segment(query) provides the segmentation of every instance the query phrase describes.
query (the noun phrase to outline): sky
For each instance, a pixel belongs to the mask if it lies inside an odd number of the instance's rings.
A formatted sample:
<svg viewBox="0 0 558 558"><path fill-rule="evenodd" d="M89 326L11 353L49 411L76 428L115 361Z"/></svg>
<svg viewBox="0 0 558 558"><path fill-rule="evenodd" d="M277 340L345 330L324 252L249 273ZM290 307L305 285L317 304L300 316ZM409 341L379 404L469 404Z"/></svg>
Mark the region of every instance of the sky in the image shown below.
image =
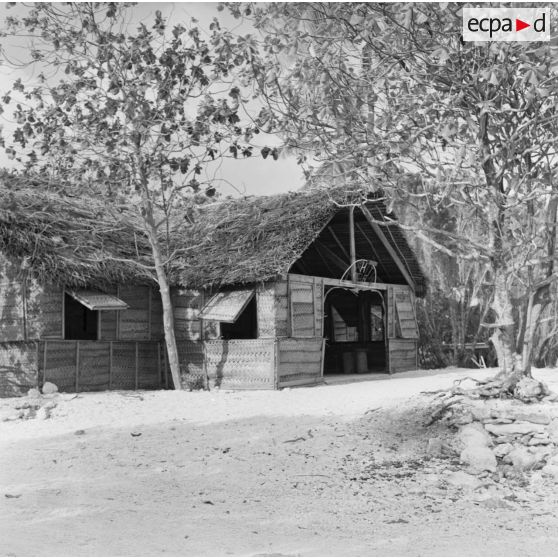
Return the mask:
<svg viewBox="0 0 558 558"><path fill-rule="evenodd" d="M265 160L258 155L247 159L225 160L212 170L212 174L218 181L220 191L226 195L267 195L296 190L302 186L304 181L302 171L293 156L281 157L275 162L270 156ZM144 2L131 8L133 22L152 21L156 10L160 10L164 16L173 24L189 22L192 17L198 20L198 27L202 30L208 30L213 18L217 17L223 27L242 33L248 33L252 31L245 22L239 23L226 10L219 12L215 2ZM0 94L7 92L15 80L20 77L24 83L33 78L29 70L14 69L0 64ZM7 137L11 126L9 112L0 116L0 124L3 126ZM15 163L9 159L0 147L0 166L13 168ZM14 15L14 9L7 9L5 3L0 3L0 22L8 15ZM269 144L277 144L278 138L268 137Z"/></svg>

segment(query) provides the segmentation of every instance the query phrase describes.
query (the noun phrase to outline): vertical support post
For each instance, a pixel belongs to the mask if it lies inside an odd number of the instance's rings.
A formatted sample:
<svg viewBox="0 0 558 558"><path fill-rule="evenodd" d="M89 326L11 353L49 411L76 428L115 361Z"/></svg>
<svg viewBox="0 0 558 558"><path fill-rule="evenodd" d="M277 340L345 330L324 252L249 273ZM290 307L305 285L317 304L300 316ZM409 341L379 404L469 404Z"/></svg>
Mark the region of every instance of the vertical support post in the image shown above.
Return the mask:
<svg viewBox="0 0 558 558"><path fill-rule="evenodd" d="M160 342L157 342L157 364L158 376L161 388L163 386L164 382L162 375L161 358L161 347Z"/></svg>
<svg viewBox="0 0 558 558"><path fill-rule="evenodd" d="M109 390L113 389L112 388L113 365L113 342L109 340Z"/></svg>
<svg viewBox="0 0 558 558"><path fill-rule="evenodd" d="M40 387L45 384L46 378L46 373L47 367L46 369L47 363L47 340L44 341L43 362L43 372L42 383Z"/></svg>
<svg viewBox="0 0 558 558"><path fill-rule="evenodd" d="M274 388L276 391L279 387L279 355L278 340L279 339L275 338L274 343L274 360L273 365L274 371L273 369L274 375Z"/></svg>
<svg viewBox="0 0 558 558"><path fill-rule="evenodd" d="M351 279L353 282L357 282L356 257L355 231L354 220L354 214L355 206L351 206L349 212L349 219L350 241L350 251Z"/></svg>
<svg viewBox="0 0 558 558"><path fill-rule="evenodd" d="M116 340L120 340L120 321L121 313L118 309L116 312ZM117 297L120 298L120 287L121 286L117 285Z"/></svg>
<svg viewBox="0 0 558 558"><path fill-rule="evenodd" d="M77 393L79 390L79 375L80 353L80 346L79 341L80 340L76 341L76 356L75 377L75 392Z"/></svg>
<svg viewBox="0 0 558 558"><path fill-rule="evenodd" d="M61 295L61 302L62 302L61 306L62 310L61 321L61 335L60 339L65 339L65 295L66 295L64 286L63 288L62 286Z"/></svg>
<svg viewBox="0 0 558 558"><path fill-rule="evenodd" d="M147 337L150 341L151 339L152 325L152 298L153 294L152 289L151 287L148 287L148 322L147 327L148 325L148 332Z"/></svg>
<svg viewBox="0 0 558 558"><path fill-rule="evenodd" d="M24 341L28 341L27 313L27 276L28 278L27 271L24 274L24 278L22 284L22 303L23 333Z"/></svg>
<svg viewBox="0 0 558 558"><path fill-rule="evenodd" d="M135 343L135 390L139 389L138 388L139 382L139 346L137 340Z"/></svg>
<svg viewBox="0 0 558 558"><path fill-rule="evenodd" d="M320 380L323 381L324 373L325 357L326 339L324 338L323 337L322 342L321 358L320 375Z"/></svg>

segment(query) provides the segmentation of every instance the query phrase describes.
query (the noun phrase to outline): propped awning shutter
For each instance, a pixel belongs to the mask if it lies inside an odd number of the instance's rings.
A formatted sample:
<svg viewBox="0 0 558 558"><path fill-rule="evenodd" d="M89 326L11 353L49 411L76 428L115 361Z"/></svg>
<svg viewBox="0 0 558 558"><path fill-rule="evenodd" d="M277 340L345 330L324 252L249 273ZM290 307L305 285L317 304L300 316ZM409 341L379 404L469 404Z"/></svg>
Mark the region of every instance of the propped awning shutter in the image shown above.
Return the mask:
<svg viewBox="0 0 558 558"><path fill-rule="evenodd" d="M227 323L234 323L242 312L246 307L254 295L254 288L247 290L221 291L214 295L206 304L202 309L200 314L200 318L211 321L217 321Z"/></svg>
<svg viewBox="0 0 558 558"><path fill-rule="evenodd" d="M97 311L122 310L129 308L127 303L113 295L92 291L87 291L68 291L68 295L69 295L84 306L91 310Z"/></svg>

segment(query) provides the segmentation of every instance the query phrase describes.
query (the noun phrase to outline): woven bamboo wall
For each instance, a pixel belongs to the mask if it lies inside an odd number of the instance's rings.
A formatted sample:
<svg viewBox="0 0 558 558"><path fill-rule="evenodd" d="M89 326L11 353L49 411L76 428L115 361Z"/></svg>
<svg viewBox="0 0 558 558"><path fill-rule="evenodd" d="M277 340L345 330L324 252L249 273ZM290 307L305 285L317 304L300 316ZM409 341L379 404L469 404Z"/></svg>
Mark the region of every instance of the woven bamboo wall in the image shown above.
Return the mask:
<svg viewBox="0 0 558 558"><path fill-rule="evenodd" d="M271 339L251 339L247 340L212 340L203 342L188 342L180 341L179 346L179 354L184 389L198 379L203 381L206 373L209 379L210 388L219 387L226 389L273 389L275 385L275 341Z"/></svg>
<svg viewBox="0 0 558 558"><path fill-rule="evenodd" d="M61 391L70 392L99 391L113 389L156 389L164 387L162 352L161 343L141 341L67 341L50 340L39 343L38 358L39 384L49 381L55 383Z"/></svg>
<svg viewBox="0 0 558 558"><path fill-rule="evenodd" d="M205 342L205 349L207 373L212 385L218 386L225 389L274 389L274 358L275 344L273 339L250 339L248 340L215 340Z"/></svg>
<svg viewBox="0 0 558 558"><path fill-rule="evenodd" d="M37 342L10 342L8 343L0 343L0 397L11 397L25 394L29 389L38 385L37 364Z"/></svg>
<svg viewBox="0 0 558 558"><path fill-rule="evenodd" d="M40 339L44 338L55 339L63 339L63 291L62 287L54 285L42 285L34 280L29 282L27 309L27 317L28 339Z"/></svg>
<svg viewBox="0 0 558 558"><path fill-rule="evenodd" d="M321 382L322 378L322 366L324 351L324 340L321 338L303 339L278 339L278 361L277 366L278 384L278 388L299 385L310 385Z"/></svg>
<svg viewBox="0 0 558 558"><path fill-rule="evenodd" d="M131 286L120 286L118 290L118 296L129 305L128 309L120 312L120 319L118 328L119 332L118 338L121 340L144 340L150 338L150 305L151 295L149 287L137 285Z"/></svg>
<svg viewBox="0 0 558 558"><path fill-rule="evenodd" d="M0 342L5 341L25 340L24 299L24 284L23 279L17 268L5 259L0 256Z"/></svg>

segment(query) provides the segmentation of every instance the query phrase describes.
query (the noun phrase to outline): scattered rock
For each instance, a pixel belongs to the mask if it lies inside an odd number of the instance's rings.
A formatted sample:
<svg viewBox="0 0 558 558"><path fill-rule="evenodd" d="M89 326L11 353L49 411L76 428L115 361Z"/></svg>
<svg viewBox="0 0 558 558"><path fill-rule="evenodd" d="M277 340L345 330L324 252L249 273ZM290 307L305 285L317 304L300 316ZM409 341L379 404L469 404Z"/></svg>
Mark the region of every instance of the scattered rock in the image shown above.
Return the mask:
<svg viewBox="0 0 558 558"><path fill-rule="evenodd" d="M479 445L469 445L460 453L460 461L468 465L468 469L472 472L479 473L483 471L495 471L497 467L497 462L494 454L488 447Z"/></svg>
<svg viewBox="0 0 558 558"><path fill-rule="evenodd" d="M507 456L507 458L511 463L516 470L521 471L533 470L538 463L538 459L536 455L532 453L527 449L520 446L513 449Z"/></svg>
<svg viewBox="0 0 558 558"><path fill-rule="evenodd" d="M527 422L515 422L508 424L486 424L485 427L487 431L497 436L507 435L530 434L537 432L544 432L544 425Z"/></svg>
<svg viewBox="0 0 558 558"><path fill-rule="evenodd" d="M57 402L52 400L48 400L50 401L45 402L43 406L43 408L48 409L46 410L51 410L57 407Z"/></svg>
<svg viewBox="0 0 558 558"><path fill-rule="evenodd" d="M496 437L494 441L495 441L496 444L501 444L510 443L514 441L514 436L508 435L501 435Z"/></svg>
<svg viewBox="0 0 558 558"><path fill-rule="evenodd" d="M499 444L495 446L493 452L497 458L502 458L508 454L509 452L513 450L513 445L510 443L502 443L504 444Z"/></svg>
<svg viewBox="0 0 558 558"><path fill-rule="evenodd" d="M552 442L556 444L558 444L558 418L554 418L551 422L547 427L547 431Z"/></svg>
<svg viewBox="0 0 558 558"><path fill-rule="evenodd" d="M446 480L449 485L458 487L463 488L477 489L482 483L477 477L471 474L467 473L463 471L456 471L451 473L447 476Z"/></svg>
<svg viewBox="0 0 558 558"><path fill-rule="evenodd" d="M492 445L492 440L486 429L479 423L475 422L461 427L457 435L458 440L463 444L463 447L474 446L488 446Z"/></svg>
<svg viewBox="0 0 558 558"><path fill-rule="evenodd" d="M443 450L444 446L443 441L438 438L430 438L428 441L426 451L427 455L438 456L443 454Z"/></svg>
<svg viewBox="0 0 558 558"><path fill-rule="evenodd" d="M11 408L5 408L0 410L0 419L3 421L14 421L19 419L24 416L24 411Z"/></svg>
<svg viewBox="0 0 558 558"><path fill-rule="evenodd" d="M556 481L558 481L558 465L549 463L544 466L541 471L544 476L549 477L550 477Z"/></svg>
<svg viewBox="0 0 558 558"><path fill-rule="evenodd" d="M474 420L473 414L469 411L463 411L456 413L452 419L452 423L457 426L466 425L472 423Z"/></svg>
<svg viewBox="0 0 558 558"><path fill-rule="evenodd" d="M37 399L35 398L40 398L41 394L38 388L32 388L28 390L27 395L28 398Z"/></svg>
<svg viewBox="0 0 558 558"><path fill-rule="evenodd" d="M513 509L513 506L512 506L502 498L494 496L487 499L479 503L481 505L490 509Z"/></svg>
<svg viewBox="0 0 558 558"><path fill-rule="evenodd" d="M549 390L544 384L533 378L525 376L515 385L515 394L519 399L526 400L531 400L540 398L542 396L549 394Z"/></svg>
<svg viewBox="0 0 558 558"><path fill-rule="evenodd" d="M46 381L48 382L45 382L42 388L42 393L45 394L53 394L58 392L58 388L54 383L50 382Z"/></svg>
<svg viewBox="0 0 558 558"><path fill-rule="evenodd" d="M483 421L490 418L490 409L484 405L474 405L469 409L475 421Z"/></svg>
<svg viewBox="0 0 558 558"><path fill-rule="evenodd" d="M531 413L525 412L517 412L515 416L516 421L528 422L537 424L546 425L550 424L551 420L549 415L547 414L532 412Z"/></svg>
<svg viewBox="0 0 558 558"><path fill-rule="evenodd" d="M41 420L45 420L49 418L50 414L48 409L44 407L42 407L37 410L36 415L36 419Z"/></svg>
<svg viewBox="0 0 558 558"><path fill-rule="evenodd" d="M485 424L509 424L513 422L513 419L509 418L502 418L504 417L495 418L489 417L491 418L484 419L482 422Z"/></svg>
<svg viewBox="0 0 558 558"><path fill-rule="evenodd" d="M526 445L530 446L547 445L551 444L551 440L549 439L547 434L547 438L543 437L533 436Z"/></svg>

